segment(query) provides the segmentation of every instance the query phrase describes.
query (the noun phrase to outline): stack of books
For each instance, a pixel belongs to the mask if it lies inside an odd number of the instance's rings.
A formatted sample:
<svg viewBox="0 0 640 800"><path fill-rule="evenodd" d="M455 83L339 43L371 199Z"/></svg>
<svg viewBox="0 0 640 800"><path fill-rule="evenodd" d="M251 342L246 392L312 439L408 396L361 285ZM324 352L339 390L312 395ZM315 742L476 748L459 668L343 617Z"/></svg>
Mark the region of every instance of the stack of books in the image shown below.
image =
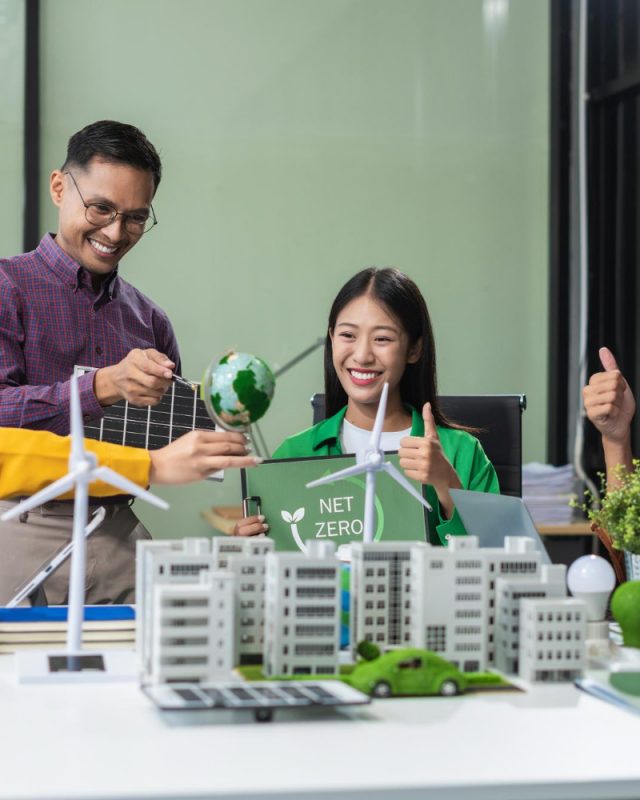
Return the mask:
<svg viewBox="0 0 640 800"><path fill-rule="evenodd" d="M0 653L9 653L27 649L61 650L66 647L68 606L52 606L50 607L34 607L0 608ZM135 612L133 606L117 605L100 605L98 606L86 606L83 627L83 648L88 649L135 648Z"/></svg>
<svg viewBox="0 0 640 800"><path fill-rule="evenodd" d="M572 464L557 467L550 465L533 462L523 466L523 499L536 525L566 525L572 522L575 511L570 504L572 500L576 498L575 489L576 480Z"/></svg>

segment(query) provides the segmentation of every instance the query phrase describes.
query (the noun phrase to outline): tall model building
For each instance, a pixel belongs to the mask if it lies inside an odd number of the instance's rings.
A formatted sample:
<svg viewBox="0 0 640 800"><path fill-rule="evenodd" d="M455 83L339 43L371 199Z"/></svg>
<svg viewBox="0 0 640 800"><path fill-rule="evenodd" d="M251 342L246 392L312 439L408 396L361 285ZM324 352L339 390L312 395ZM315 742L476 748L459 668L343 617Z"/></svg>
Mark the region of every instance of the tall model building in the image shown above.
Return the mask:
<svg viewBox="0 0 640 800"><path fill-rule="evenodd" d="M411 568L413 581L410 641L413 646L425 648L445 658L464 671L474 671L484 668L487 658L488 565L475 537L453 537L446 548L429 546L412 550Z"/></svg>
<svg viewBox="0 0 640 800"><path fill-rule="evenodd" d="M179 540L142 540L137 542L136 559L136 612L137 646L142 674L150 674L153 655L153 638L154 622L152 612L154 588L161 583L179 586L198 582L200 573L215 570L215 564L211 551L210 540L206 538L186 538Z"/></svg>
<svg viewBox="0 0 640 800"><path fill-rule="evenodd" d="M520 577L537 578L540 574L540 568L542 561L541 555L532 539L518 536L512 537L507 536L504 540L504 548L481 548L480 551L487 563L487 665L492 667L495 663L496 613L496 580L500 577Z"/></svg>
<svg viewBox="0 0 640 800"><path fill-rule="evenodd" d="M414 549L421 551L428 545L413 541L393 541L395 542L356 543L352 544L351 585L350 634L351 646L354 653L359 641L373 641L382 650L393 647L408 646L410 642L411 620L411 554Z"/></svg>
<svg viewBox="0 0 640 800"><path fill-rule="evenodd" d="M212 551L217 569L224 569L228 567L230 558L237 555L242 556L266 556L267 552L271 552L274 548L274 541L263 535L244 537L217 536L212 539Z"/></svg>
<svg viewBox="0 0 640 800"><path fill-rule="evenodd" d="M268 676L303 674L336 674L338 669L341 594L340 589L340 564L335 557L333 543L310 542L306 552L287 552L269 553L266 557L265 631L263 671Z"/></svg>
<svg viewBox="0 0 640 800"><path fill-rule="evenodd" d="M519 676L528 681L559 681L572 680L581 675L585 662L586 608L583 601L572 598L547 598L543 599L525 598L520 601L520 639Z"/></svg>
<svg viewBox="0 0 640 800"><path fill-rule="evenodd" d="M534 541L525 537L505 537L505 548L479 548L477 536L451 537L447 548L424 546L411 550L411 627L406 643L436 652L464 671L482 670L493 663L497 576L538 576L541 555L536 551Z"/></svg>
<svg viewBox="0 0 640 800"><path fill-rule="evenodd" d="M233 666L234 613L233 604L233 576L222 571L202 571L194 583L165 583L158 580L153 587L151 612L149 669L143 673L143 683L157 683L183 681L192 682L230 679Z"/></svg>
<svg viewBox="0 0 640 800"><path fill-rule="evenodd" d="M251 537L245 544L243 552L228 555L226 568L234 577L235 617L235 664L262 664L264 644L265 593L266 573L266 554L274 551L274 541L265 537Z"/></svg>
<svg viewBox="0 0 640 800"><path fill-rule="evenodd" d="M516 576L508 578L500 577L496 579L496 633L495 638L496 650L495 667L505 673L517 673L519 666L520 628L520 601L524 598L559 598L566 597L566 568L565 564L545 565L541 567L540 576Z"/></svg>

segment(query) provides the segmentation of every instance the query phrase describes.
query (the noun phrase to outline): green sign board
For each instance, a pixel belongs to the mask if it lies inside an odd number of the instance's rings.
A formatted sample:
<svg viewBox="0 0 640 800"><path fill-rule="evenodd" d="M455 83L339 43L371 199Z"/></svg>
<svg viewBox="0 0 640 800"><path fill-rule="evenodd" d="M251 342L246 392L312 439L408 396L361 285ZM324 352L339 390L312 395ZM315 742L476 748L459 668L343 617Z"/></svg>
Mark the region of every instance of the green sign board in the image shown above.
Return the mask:
<svg viewBox="0 0 640 800"><path fill-rule="evenodd" d="M338 480L332 483L310 489L306 488L306 483L355 464L354 456L325 457L266 461L254 468L242 471L242 484L243 496L251 506L249 514L257 513L258 506L270 526L269 534L278 550L304 550L307 540L333 541L336 546L362 541L365 487L365 475ZM376 517L375 541L404 540L428 541L428 527L426 509L384 472L377 474L375 503ZM397 454L386 454L387 458L399 468ZM420 492L421 484L411 481Z"/></svg>

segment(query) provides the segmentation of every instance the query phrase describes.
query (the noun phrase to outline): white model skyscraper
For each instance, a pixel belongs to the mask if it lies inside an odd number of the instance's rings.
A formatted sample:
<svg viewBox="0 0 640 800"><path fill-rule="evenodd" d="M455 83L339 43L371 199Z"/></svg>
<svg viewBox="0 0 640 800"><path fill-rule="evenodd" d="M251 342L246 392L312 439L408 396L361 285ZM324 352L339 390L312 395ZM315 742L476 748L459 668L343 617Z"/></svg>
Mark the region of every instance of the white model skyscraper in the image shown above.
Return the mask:
<svg viewBox="0 0 640 800"><path fill-rule="evenodd" d="M266 558L265 634L263 672L268 676L304 674L315 675L337 674L338 670L341 596L340 563L335 557L333 544L311 541L306 552L281 552L268 554Z"/></svg>

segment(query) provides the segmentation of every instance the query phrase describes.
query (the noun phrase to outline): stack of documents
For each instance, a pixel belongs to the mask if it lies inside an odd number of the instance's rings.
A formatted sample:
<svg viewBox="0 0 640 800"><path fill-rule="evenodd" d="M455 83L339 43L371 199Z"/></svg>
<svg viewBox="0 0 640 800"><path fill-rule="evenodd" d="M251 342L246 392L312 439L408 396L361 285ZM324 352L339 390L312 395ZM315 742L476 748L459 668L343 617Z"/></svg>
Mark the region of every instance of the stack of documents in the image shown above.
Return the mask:
<svg viewBox="0 0 640 800"><path fill-rule="evenodd" d="M536 525L565 525L570 523L574 516L574 510L570 505L571 501L575 499L575 477L573 466L569 464L559 467L533 462L523 466L523 499Z"/></svg>
<svg viewBox="0 0 640 800"><path fill-rule="evenodd" d="M0 608L0 653L8 653L26 649L40 649L53 650L64 649L67 635L67 606L53 606L51 607L36 607ZM87 649L135 648L135 612L131 606L100 605L102 606L86 606L83 627L83 647Z"/></svg>

